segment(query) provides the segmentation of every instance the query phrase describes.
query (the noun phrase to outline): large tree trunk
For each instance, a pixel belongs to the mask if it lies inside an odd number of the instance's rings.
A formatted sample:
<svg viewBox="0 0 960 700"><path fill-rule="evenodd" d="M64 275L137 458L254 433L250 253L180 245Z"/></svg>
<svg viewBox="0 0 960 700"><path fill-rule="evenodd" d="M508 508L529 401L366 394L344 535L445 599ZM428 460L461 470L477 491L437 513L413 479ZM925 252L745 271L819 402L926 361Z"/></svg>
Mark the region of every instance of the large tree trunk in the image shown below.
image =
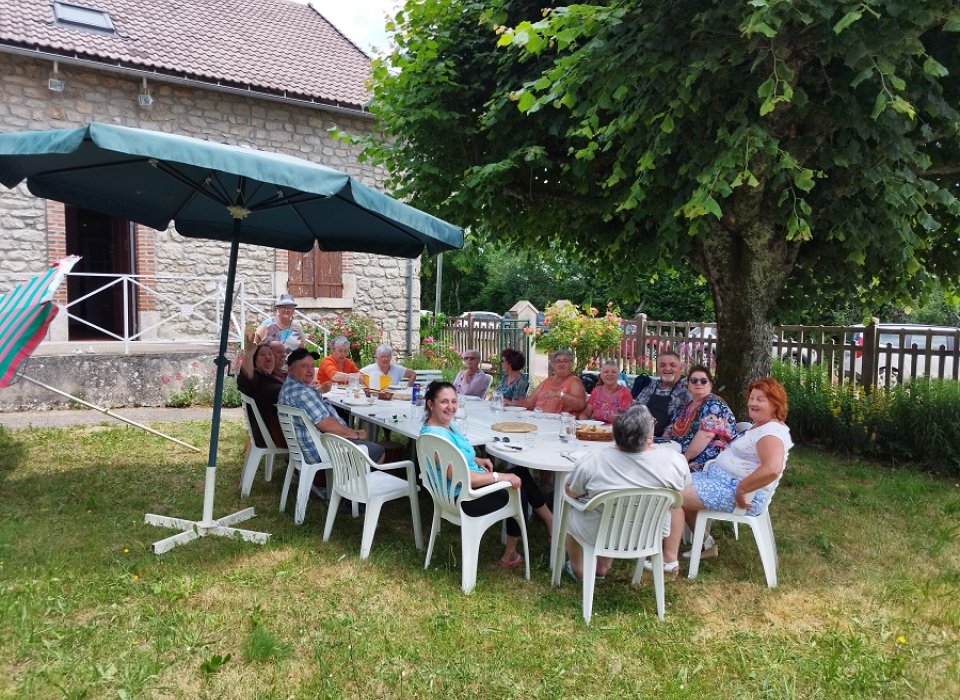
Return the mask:
<svg viewBox="0 0 960 700"><path fill-rule="evenodd" d="M786 242L776 231L776 223L756 219L738 227L735 222L746 219L729 212L710 234L697 240L690 256L690 263L708 280L714 302L718 328L717 374L714 390L726 400L739 420L747 420L746 389L750 381L770 374L772 351L770 313L796 260L798 244Z"/></svg>

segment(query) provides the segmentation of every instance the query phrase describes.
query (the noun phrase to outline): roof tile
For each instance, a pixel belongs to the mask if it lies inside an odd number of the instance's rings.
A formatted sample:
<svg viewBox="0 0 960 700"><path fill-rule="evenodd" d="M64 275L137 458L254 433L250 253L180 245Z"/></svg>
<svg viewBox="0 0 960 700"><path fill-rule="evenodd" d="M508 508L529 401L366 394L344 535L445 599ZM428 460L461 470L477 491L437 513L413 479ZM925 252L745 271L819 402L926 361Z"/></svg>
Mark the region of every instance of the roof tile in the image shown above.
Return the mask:
<svg viewBox="0 0 960 700"><path fill-rule="evenodd" d="M70 0L72 4L108 11L117 32L113 34L56 24L51 0L0 0L0 44L34 47L71 55L78 54L97 60L153 69L184 76L259 87L264 90L357 107L365 105L370 96L365 84L370 75L370 59L312 7L289 0L175 0L159 3L152 0Z"/></svg>

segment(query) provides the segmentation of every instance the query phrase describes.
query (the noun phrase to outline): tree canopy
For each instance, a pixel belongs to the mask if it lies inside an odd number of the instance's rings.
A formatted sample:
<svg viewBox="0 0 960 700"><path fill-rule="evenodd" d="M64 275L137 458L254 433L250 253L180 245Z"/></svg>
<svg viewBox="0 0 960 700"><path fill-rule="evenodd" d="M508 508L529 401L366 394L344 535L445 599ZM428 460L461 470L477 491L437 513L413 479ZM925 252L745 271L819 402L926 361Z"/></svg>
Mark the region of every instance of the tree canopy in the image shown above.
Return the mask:
<svg viewBox="0 0 960 700"><path fill-rule="evenodd" d="M562 246L572 264L586 260L623 285L685 259L710 284L720 332L720 382L732 391L769 368L768 327L777 314L808 295L853 294L875 302L918 295L934 279L955 295L960 269L956 184L960 163L958 103L960 4L957 0L680 0L669 3L623 0L567 5L526 0L408 2L393 26L397 49L376 66L373 104L384 134L366 153L389 167L394 192L445 218L495 237L506 245L538 249Z"/></svg>

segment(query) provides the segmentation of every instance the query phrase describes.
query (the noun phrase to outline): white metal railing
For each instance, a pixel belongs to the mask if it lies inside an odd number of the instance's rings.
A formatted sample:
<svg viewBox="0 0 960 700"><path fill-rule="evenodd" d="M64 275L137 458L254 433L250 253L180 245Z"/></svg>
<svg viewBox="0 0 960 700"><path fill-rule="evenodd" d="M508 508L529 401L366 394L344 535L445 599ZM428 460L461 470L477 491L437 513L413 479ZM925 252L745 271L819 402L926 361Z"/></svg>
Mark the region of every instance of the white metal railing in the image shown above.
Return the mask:
<svg viewBox="0 0 960 700"><path fill-rule="evenodd" d="M83 294L67 302L64 308L69 323L88 328L110 339L124 343L124 353L130 354L132 343L141 342L180 344L187 342L216 345L219 340L225 296L226 276L144 275L70 272L67 276L67 285L82 279ZM274 298L248 297L244 281L237 280L228 341L243 345L243 330L246 321L261 322L273 315ZM317 344L322 354L327 354L330 330L298 310L294 316L306 329L313 329L322 342ZM100 302L92 308L115 317L115 299L118 290L122 301L121 324L106 324L104 320L91 317L83 312L92 310L90 302ZM0 296L21 281L28 279L30 275L4 275L0 283ZM98 295L109 295L109 299L95 299Z"/></svg>

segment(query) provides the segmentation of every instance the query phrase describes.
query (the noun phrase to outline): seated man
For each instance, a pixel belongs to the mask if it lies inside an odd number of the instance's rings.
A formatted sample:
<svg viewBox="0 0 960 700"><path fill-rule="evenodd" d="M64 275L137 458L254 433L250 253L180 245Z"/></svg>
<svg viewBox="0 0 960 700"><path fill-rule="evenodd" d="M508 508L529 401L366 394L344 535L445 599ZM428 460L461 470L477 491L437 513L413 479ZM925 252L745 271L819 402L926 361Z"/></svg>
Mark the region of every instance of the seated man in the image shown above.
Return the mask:
<svg viewBox="0 0 960 700"><path fill-rule="evenodd" d="M357 444L366 447L369 455L376 462L382 462L384 455L384 448L375 442L367 441L365 431L351 429L333 407L322 395L322 386L315 385L315 372L314 361L319 359L319 354L302 348L292 351L287 359L288 376L280 391L278 403L303 410L321 433L329 432L348 439ZM307 430L296 421L297 436L306 459L312 462L320 462L320 456L314 444L308 437Z"/></svg>
<svg viewBox="0 0 960 700"><path fill-rule="evenodd" d="M282 384L273 374L275 368L274 356L266 344L256 345L254 341L254 331L251 329L246 332L242 363L237 378L237 387L239 391L253 399L269 431L275 445L286 448L286 442L278 418L276 407L277 400ZM259 447L266 447L255 418L248 416L253 432L254 443Z"/></svg>
<svg viewBox="0 0 960 700"><path fill-rule="evenodd" d="M663 488L681 491L691 483L690 471L684 457L669 447L653 447L653 434L654 420L647 408L641 405L632 405L618 415L613 424L614 445L592 452L580 460L566 478L564 487L567 495L585 502L603 492L619 489L640 487ZM586 542L596 542L602 512L596 510L583 512L570 510L568 529ZM583 547L569 534L565 543L569 561L567 573L580 580L583 572ZM665 539L663 553L665 578L676 578L679 572L678 559L679 537L669 540ZM681 532L683 525L682 508L676 508L666 515L663 534L665 538L672 532ZM606 577L612 562L610 558L600 557L597 562L596 577Z"/></svg>
<svg viewBox="0 0 960 700"><path fill-rule="evenodd" d="M395 384L406 378L411 383L416 381L416 371L391 363L394 352L390 345L384 344L378 347L375 354L376 362L359 370L369 378L369 386L373 389L380 389L380 376L390 376L390 384Z"/></svg>
<svg viewBox="0 0 960 700"><path fill-rule="evenodd" d="M660 353L657 359L657 370L658 378L654 379L647 375L641 375L636 378L631 393L636 404L645 405L655 419L654 435L660 438L676 413L692 399L681 371L681 361L679 355L673 351L665 351Z"/></svg>

